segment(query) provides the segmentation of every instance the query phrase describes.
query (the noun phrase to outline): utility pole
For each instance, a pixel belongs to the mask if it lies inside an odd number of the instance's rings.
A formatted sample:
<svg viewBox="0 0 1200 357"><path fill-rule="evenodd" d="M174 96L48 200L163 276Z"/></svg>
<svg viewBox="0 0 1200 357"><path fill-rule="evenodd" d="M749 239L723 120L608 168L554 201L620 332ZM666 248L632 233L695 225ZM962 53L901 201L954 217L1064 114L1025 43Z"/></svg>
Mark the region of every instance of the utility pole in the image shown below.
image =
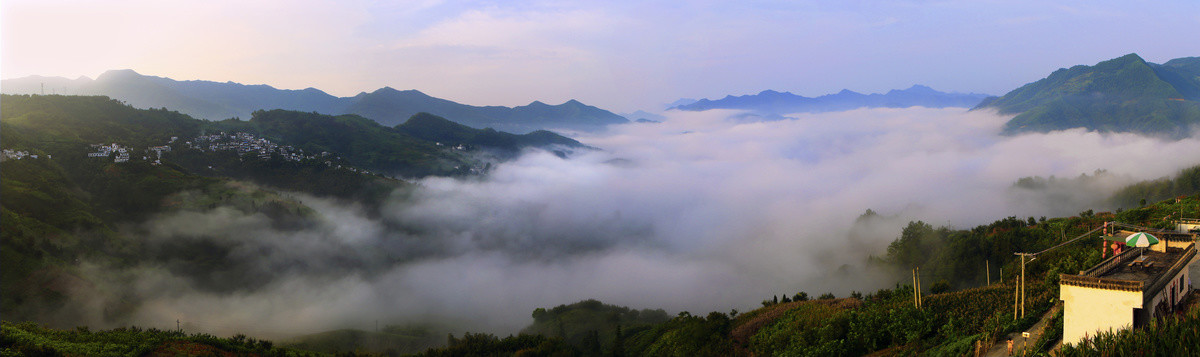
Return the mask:
<svg viewBox="0 0 1200 357"><path fill-rule="evenodd" d="M177 331L181 331L180 325L180 321L178 318L177 320Z"/></svg>
<svg viewBox="0 0 1200 357"><path fill-rule="evenodd" d="M990 286L990 265L988 261L986 259L985 262L986 276L987 286Z"/></svg>
<svg viewBox="0 0 1200 357"><path fill-rule="evenodd" d="M923 304L922 298L921 283L919 272L919 265L916 269L917 279L917 289L916 287L918 303L918 308L921 308Z"/></svg>
<svg viewBox="0 0 1200 357"><path fill-rule="evenodd" d="M916 269L915 267L912 271L913 285L912 285L914 289L913 296L914 294L914 307L918 307L919 309L919 300L917 294L917 286Z"/></svg>
<svg viewBox="0 0 1200 357"><path fill-rule="evenodd" d="M1026 257L1035 255L1035 253L1013 253L1021 257L1021 280L1018 282L1020 298L1020 316L1024 318L1025 312L1025 269Z"/></svg>

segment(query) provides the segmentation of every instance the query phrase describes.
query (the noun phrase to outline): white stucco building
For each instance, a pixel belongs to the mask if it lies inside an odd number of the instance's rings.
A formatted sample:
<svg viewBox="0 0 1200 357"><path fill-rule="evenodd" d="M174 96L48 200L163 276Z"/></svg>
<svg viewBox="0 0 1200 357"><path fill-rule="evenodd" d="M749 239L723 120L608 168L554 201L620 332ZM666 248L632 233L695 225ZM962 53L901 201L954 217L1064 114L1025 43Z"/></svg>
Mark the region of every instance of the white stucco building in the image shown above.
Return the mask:
<svg viewBox="0 0 1200 357"><path fill-rule="evenodd" d="M1105 260L1094 267L1078 274L1060 274L1060 297L1064 304L1064 319L1063 344L1074 344L1101 331L1113 331L1133 327L1140 327L1152 319L1174 312L1190 288L1191 280L1188 267L1196 260L1196 248L1191 234L1154 232L1161 242L1148 248L1133 248Z"/></svg>

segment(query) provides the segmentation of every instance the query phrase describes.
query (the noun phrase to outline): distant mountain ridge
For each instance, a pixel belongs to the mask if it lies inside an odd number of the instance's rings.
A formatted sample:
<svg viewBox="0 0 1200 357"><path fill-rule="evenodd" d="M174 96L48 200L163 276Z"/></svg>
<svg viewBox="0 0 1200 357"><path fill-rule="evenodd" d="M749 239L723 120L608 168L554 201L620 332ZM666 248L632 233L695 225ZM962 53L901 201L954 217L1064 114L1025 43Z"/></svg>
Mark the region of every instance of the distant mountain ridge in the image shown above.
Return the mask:
<svg viewBox="0 0 1200 357"><path fill-rule="evenodd" d="M199 118L214 120L233 118L247 118L256 110L282 109L335 115L356 114L389 126L400 124L416 113L425 112L444 117L461 124L480 129L489 127L503 131L521 133L547 129L561 129L591 131L613 124L629 123L627 119L611 112L573 100L557 105L550 105L537 101L525 106L512 107L494 106L472 106L430 96L416 90L401 91L388 87L350 97L337 97L314 88L299 90L284 90L265 85L247 85L233 82L179 81L168 78L142 75L132 70L110 70L93 80L86 77L75 79L35 76L3 80L0 86L4 94L41 94L102 95L117 99L139 108L168 108Z"/></svg>
<svg viewBox="0 0 1200 357"><path fill-rule="evenodd" d="M1045 78L1027 84L1000 97L988 98L975 109L992 108L1003 114L1017 114L1003 127L1003 133L1011 135L1027 132L1044 132L1077 128L1106 132L1128 132L1173 138L1186 137L1193 126L1200 123L1200 57L1177 58L1160 65L1147 62L1135 53L1100 62L1092 66L1080 65L1056 70Z"/></svg>
<svg viewBox="0 0 1200 357"><path fill-rule="evenodd" d="M766 90L754 95L728 96L717 100L703 99L687 104L675 106L669 109L692 111L700 111L712 109L735 109L748 110L767 115L783 115L795 113L809 113L841 111L863 108L903 108L917 106L934 108L957 107L973 107L982 101L988 95L971 93L967 94L941 92L922 85L915 85L905 90L892 90L884 94L863 94L848 90L812 98L785 92Z"/></svg>

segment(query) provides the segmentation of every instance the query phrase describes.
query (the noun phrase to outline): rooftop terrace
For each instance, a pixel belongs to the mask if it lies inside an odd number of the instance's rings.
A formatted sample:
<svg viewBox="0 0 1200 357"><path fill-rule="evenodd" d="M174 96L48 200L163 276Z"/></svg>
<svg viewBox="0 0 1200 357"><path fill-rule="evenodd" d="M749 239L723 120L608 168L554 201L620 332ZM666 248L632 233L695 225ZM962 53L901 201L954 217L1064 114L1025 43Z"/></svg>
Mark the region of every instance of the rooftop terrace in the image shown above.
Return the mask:
<svg viewBox="0 0 1200 357"><path fill-rule="evenodd" d="M1109 270L1096 275L1101 278L1149 282L1163 273L1184 254L1184 250L1179 248L1170 248L1165 252L1161 252L1150 250L1143 250L1143 253L1114 266Z"/></svg>
<svg viewBox="0 0 1200 357"><path fill-rule="evenodd" d="M1105 260L1096 266L1077 275L1065 274L1059 275L1062 284L1104 289L1131 291L1142 291L1154 295L1173 276L1186 266L1196 255L1195 245L1190 243L1185 248L1169 247L1162 251L1158 251L1142 248L1129 249L1121 254Z"/></svg>

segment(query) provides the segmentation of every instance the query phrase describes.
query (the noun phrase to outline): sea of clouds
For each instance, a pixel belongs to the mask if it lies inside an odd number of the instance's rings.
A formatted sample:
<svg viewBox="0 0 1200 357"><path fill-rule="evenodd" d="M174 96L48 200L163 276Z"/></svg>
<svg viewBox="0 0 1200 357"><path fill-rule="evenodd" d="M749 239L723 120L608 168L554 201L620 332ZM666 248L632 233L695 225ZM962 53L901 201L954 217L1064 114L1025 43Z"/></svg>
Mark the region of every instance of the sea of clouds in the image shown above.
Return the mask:
<svg viewBox="0 0 1200 357"><path fill-rule="evenodd" d="M1107 210L1107 194L1127 183L1172 175L1180 169L1200 163L1200 140L1166 141L1129 134L1102 134L1077 130L1007 137L997 135L1007 118L984 110L909 108L794 115L789 120L746 122L733 111L668 112L665 122L617 126L604 133L577 135L578 140L602 150L579 152L567 159L535 149L476 178L426 178L373 214L354 204L297 196L318 213L316 221L302 230L276 230L265 215L242 216L230 209L164 214L136 229L152 241L199 240L226 248L231 265L211 272L241 282L230 287L179 274L168 261L119 271L96 267L95 281L108 281L141 301L128 320L144 326L172 327L177 318L190 329L217 333L242 332L260 336L282 336L348 327L369 328L377 321L384 324L437 321L460 330L512 333L529 324L531 310L590 298L635 308L664 308L671 312L748 311L775 294L873 291L902 280L864 266L868 256L881 256L909 219L965 228L1011 216L1064 216L1088 209ZM1052 198L1042 191L1012 188L1018 178L1030 176L1074 177L1103 168L1111 174L1075 188L1058 188ZM885 217L859 226L854 220L869 208Z"/></svg>

